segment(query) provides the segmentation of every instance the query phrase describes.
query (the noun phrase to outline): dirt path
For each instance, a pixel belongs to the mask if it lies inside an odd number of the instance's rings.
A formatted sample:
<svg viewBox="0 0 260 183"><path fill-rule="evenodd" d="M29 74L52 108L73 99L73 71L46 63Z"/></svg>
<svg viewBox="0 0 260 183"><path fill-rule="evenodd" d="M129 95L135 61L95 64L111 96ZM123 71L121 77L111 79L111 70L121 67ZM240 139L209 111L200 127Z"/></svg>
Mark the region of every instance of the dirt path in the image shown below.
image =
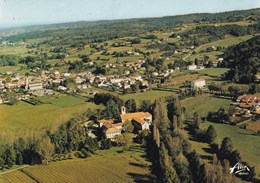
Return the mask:
<svg viewBox="0 0 260 183"><path fill-rule="evenodd" d="M13 169L2 172L0 172L0 176L2 174L8 173L22 169L30 166L31 165L24 165L24 166Z"/></svg>

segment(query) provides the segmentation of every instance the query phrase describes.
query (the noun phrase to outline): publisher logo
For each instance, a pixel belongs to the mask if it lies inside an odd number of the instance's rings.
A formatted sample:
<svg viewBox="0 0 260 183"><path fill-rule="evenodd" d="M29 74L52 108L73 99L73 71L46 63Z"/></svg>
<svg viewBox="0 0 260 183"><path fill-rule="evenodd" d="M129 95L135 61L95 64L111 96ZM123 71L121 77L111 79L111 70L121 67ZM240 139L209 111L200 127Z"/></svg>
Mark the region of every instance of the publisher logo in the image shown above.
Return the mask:
<svg viewBox="0 0 260 183"><path fill-rule="evenodd" d="M242 165L244 164L237 162L239 163L237 163L231 168L230 169L230 174L234 173L232 174L236 175L248 175L250 174L250 170L246 165Z"/></svg>

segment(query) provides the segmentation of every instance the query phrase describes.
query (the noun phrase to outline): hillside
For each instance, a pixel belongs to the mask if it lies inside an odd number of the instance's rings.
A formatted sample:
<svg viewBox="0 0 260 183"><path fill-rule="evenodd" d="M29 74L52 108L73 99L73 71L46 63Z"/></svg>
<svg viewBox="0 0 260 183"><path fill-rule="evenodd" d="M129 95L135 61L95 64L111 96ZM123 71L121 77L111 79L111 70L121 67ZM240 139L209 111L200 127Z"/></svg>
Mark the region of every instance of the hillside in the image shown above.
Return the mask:
<svg viewBox="0 0 260 183"><path fill-rule="evenodd" d="M193 23L209 23L232 22L247 20L254 22L258 22L260 18L260 9L253 9L249 10L245 10L217 13L202 13L182 15L162 17L158 18L143 18L120 20L106 20L90 22L88 21L83 21L66 23L47 25L43 25L24 27L12 29L8 29L8 33L4 29L1 35L4 36L4 40L17 41L23 40L23 38L29 39L42 37L57 36L67 36L73 34L78 36L83 35L89 39L95 39L99 38L101 33L104 34L106 31L106 40L108 39L127 36L132 36L143 32L152 31L169 28L180 24Z"/></svg>
<svg viewBox="0 0 260 183"><path fill-rule="evenodd" d="M260 36L256 36L251 39L229 48L225 51L224 56L225 61L223 64L229 66L227 67L233 68L226 74L226 78L236 82L247 83L248 83L252 82L256 80L256 75L260 70L260 40Z"/></svg>

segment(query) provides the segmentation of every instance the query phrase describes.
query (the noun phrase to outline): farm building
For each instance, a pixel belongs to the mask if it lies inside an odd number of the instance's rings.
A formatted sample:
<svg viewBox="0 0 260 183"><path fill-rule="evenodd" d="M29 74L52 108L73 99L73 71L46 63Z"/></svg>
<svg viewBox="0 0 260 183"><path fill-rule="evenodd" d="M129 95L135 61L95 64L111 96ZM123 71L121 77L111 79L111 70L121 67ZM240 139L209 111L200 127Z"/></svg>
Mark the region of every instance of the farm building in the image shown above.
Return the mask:
<svg viewBox="0 0 260 183"><path fill-rule="evenodd" d="M206 81L204 79L201 79L197 80L191 81L191 88L204 88L206 85Z"/></svg>

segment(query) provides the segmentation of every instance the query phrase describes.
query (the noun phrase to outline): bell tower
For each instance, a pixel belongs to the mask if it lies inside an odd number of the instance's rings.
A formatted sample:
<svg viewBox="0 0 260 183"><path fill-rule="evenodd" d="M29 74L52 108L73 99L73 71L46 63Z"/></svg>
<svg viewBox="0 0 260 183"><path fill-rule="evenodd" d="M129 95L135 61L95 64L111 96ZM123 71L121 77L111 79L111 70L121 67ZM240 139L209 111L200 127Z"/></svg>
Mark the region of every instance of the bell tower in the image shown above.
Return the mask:
<svg viewBox="0 0 260 183"><path fill-rule="evenodd" d="M123 106L121 108L121 114L126 114L126 108L127 107Z"/></svg>

